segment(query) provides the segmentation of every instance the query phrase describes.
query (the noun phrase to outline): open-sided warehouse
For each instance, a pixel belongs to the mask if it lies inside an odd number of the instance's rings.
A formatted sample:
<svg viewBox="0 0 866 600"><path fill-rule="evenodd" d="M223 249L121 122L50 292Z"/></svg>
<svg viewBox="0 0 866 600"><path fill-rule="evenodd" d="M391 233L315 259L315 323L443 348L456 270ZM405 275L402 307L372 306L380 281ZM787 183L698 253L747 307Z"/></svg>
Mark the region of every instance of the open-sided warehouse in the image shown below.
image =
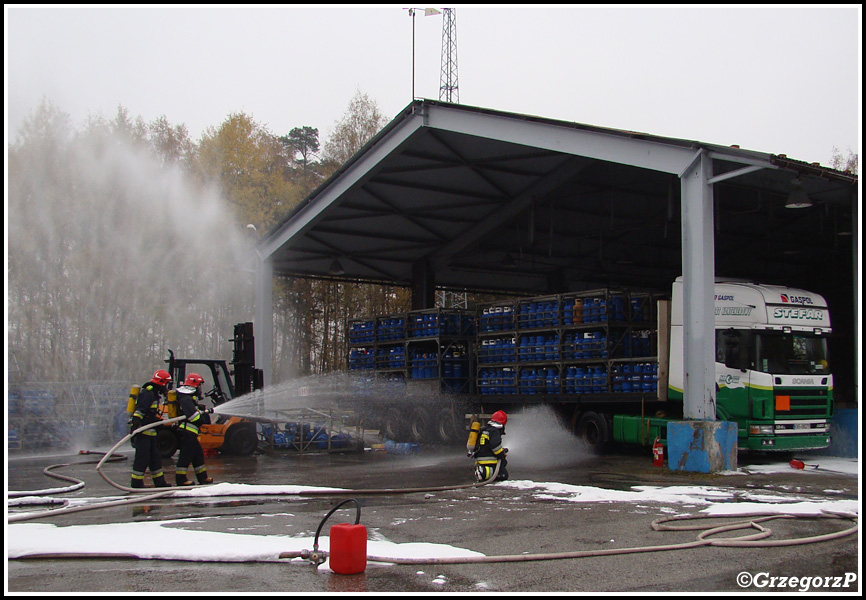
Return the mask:
<svg viewBox="0 0 866 600"><path fill-rule="evenodd" d="M834 319L830 344L837 404L854 403L856 386L858 198L858 176L775 154L438 102L415 100L258 244L256 351L269 382L272 332L271 280L274 274L411 285L414 309L433 307L436 288L538 295L617 287L670 293L672 281L683 275L686 314L684 356L686 372L696 375L686 385L686 417L701 416L712 403L713 354L713 288L715 276L779 284L815 291L826 298Z"/></svg>

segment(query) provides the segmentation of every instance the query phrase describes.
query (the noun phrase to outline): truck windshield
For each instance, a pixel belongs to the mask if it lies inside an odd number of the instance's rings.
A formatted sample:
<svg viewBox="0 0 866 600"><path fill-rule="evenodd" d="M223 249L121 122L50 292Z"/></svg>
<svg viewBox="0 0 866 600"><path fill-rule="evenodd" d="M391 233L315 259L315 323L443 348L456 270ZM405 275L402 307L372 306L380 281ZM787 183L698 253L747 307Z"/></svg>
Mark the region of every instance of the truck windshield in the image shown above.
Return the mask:
<svg viewBox="0 0 866 600"><path fill-rule="evenodd" d="M829 374L826 339L812 335L799 333L763 332L756 335L757 370L765 373L794 375L803 374Z"/></svg>

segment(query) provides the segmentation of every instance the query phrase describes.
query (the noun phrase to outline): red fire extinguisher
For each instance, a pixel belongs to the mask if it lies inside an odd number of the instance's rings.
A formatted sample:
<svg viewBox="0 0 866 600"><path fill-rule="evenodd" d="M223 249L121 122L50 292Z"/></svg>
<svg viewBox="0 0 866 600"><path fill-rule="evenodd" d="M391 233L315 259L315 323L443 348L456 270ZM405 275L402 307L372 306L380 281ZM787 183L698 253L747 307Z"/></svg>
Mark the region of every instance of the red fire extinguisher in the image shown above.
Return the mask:
<svg viewBox="0 0 866 600"><path fill-rule="evenodd" d="M660 441L661 440L657 437L654 442L652 449L653 453L653 466L664 466L664 448Z"/></svg>

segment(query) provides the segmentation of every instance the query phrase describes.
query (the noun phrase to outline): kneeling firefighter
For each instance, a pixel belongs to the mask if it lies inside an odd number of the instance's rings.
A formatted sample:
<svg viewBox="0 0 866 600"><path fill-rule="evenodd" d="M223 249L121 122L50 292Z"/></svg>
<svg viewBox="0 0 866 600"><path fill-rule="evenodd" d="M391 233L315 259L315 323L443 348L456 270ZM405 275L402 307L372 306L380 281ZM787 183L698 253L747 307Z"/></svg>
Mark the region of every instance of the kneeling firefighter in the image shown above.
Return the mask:
<svg viewBox="0 0 866 600"><path fill-rule="evenodd" d="M177 389L177 396L180 410L186 417L178 426L181 436L180 450L175 474L177 486L183 486L194 485L187 477L188 468L191 464L199 484L213 483L213 479L208 477L204 461L204 454L198 439L200 425L211 422L206 414L214 412L212 408L200 408L198 402L202 396L201 389L204 379L196 373L190 373L185 380L183 385Z"/></svg>
<svg viewBox="0 0 866 600"><path fill-rule="evenodd" d="M477 481L482 482L488 481L496 471L497 463L500 465L495 481L505 481L508 477L506 455L509 449L502 447L502 437L505 433L505 426L507 422L507 414L501 410L495 412L486 426L481 428L475 449L470 455L475 458L475 477Z"/></svg>

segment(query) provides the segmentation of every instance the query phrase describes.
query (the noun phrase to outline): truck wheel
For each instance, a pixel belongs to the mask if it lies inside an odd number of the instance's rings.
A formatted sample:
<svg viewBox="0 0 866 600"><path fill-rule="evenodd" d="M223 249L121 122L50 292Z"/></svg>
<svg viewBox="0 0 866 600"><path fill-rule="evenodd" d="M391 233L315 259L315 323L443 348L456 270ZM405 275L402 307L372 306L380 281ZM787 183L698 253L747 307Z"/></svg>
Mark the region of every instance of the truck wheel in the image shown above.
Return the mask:
<svg viewBox="0 0 866 600"><path fill-rule="evenodd" d="M578 437L589 450L596 454L600 454L604 452L609 438L609 429L607 419L603 416L605 415L590 411L583 414L578 421L575 432Z"/></svg>
<svg viewBox="0 0 866 600"><path fill-rule="evenodd" d="M258 437L255 431L248 427L243 427L233 426L227 433L225 444L230 454L241 456L247 456L253 454L258 446Z"/></svg>
<svg viewBox="0 0 866 600"><path fill-rule="evenodd" d="M165 427L159 427L157 430L156 443L158 452L163 459L170 459L175 453L179 446L179 441L177 436L173 430Z"/></svg>
<svg viewBox="0 0 866 600"><path fill-rule="evenodd" d="M455 443L461 436L461 432L454 414L451 409L446 408L439 411L436 423L434 428L440 443L445 444Z"/></svg>
<svg viewBox="0 0 866 600"><path fill-rule="evenodd" d="M405 441L405 436L404 432L406 429L404 421L404 417L397 409L391 409L386 415L381 428L382 435L387 439L398 442Z"/></svg>
<svg viewBox="0 0 866 600"><path fill-rule="evenodd" d="M416 409L411 413L409 426L409 430L412 442L421 443L430 442L432 437L432 429L430 423L430 415L425 409Z"/></svg>

